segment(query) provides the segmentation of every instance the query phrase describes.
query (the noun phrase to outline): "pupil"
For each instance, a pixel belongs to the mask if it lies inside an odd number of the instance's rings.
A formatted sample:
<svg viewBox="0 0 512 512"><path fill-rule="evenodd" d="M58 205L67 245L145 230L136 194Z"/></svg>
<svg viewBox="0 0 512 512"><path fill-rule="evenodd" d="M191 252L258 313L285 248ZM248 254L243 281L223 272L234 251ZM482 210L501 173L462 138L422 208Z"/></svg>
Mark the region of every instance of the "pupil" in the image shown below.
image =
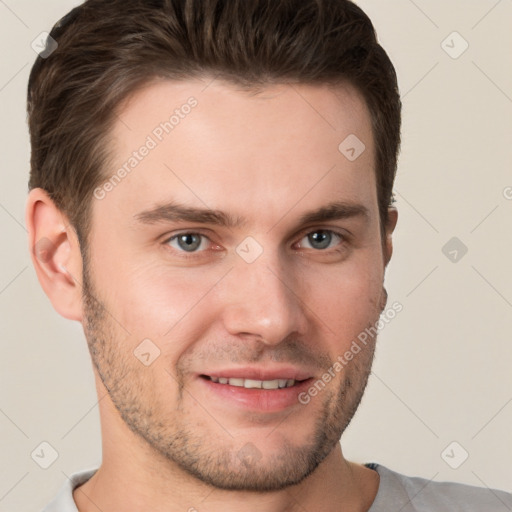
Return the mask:
<svg viewBox="0 0 512 512"><path fill-rule="evenodd" d="M179 236L178 240L180 247L189 252L193 251L199 247L200 243L200 237L196 235L192 234L184 234Z"/></svg>
<svg viewBox="0 0 512 512"><path fill-rule="evenodd" d="M321 230L309 235L310 241L314 247L317 243L316 247L320 249L324 249L330 245L331 239L331 235L329 232Z"/></svg>

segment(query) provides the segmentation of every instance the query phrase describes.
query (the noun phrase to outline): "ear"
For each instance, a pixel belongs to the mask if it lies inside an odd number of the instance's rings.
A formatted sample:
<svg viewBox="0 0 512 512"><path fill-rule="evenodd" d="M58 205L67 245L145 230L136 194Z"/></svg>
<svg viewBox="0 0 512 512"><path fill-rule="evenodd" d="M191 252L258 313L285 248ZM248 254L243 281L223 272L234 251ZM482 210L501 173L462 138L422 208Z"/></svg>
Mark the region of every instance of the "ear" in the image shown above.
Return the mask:
<svg viewBox="0 0 512 512"><path fill-rule="evenodd" d="M387 266L391 258L393 252L392 235L397 223L398 217L398 210L394 207L388 207L388 220L385 229L385 239L383 244L384 260L384 267Z"/></svg>
<svg viewBox="0 0 512 512"><path fill-rule="evenodd" d="M30 190L26 205L26 224L28 232L30 254L39 282L57 312L64 317L73 320L82 321L82 261L78 239L75 230L70 224L65 214L59 210L46 191L40 188Z"/></svg>

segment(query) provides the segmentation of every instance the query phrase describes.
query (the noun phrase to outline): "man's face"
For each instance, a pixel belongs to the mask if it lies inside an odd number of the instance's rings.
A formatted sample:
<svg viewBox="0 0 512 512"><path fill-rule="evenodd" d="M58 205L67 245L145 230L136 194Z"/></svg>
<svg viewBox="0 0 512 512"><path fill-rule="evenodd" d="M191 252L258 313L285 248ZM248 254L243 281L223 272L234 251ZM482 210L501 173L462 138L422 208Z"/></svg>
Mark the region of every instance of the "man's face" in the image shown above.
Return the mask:
<svg viewBox="0 0 512 512"><path fill-rule="evenodd" d="M307 393L360 334L379 320L385 262L380 235L370 117L361 99L351 87L340 88L334 93L324 86L273 86L254 96L217 81L161 82L138 92L120 112L113 134L114 165L107 174L109 178L138 151L137 158L93 199L89 262L83 285L93 298L84 293L84 327L96 369L124 423L118 425L141 436L154 460L175 464L207 483L226 489L269 490L300 482L330 453L357 409L370 371L375 340L370 340L350 362L312 396ZM342 202L354 206L355 214L304 220L303 215ZM179 220L169 207L170 203L211 213L198 219ZM357 157L340 143L353 133L367 148ZM211 214L212 210L225 212L224 220L240 221L227 226ZM171 127L161 128L177 108ZM311 396L308 404L297 397Z"/></svg>

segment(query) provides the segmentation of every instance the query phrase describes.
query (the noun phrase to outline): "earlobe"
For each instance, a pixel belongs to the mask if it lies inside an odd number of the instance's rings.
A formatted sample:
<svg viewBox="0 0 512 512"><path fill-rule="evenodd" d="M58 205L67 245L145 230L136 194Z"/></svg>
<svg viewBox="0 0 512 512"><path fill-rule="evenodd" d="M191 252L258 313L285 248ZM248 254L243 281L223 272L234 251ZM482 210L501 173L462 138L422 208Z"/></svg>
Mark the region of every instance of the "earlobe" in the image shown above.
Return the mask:
<svg viewBox="0 0 512 512"><path fill-rule="evenodd" d="M30 191L26 206L26 224L28 232L30 254L39 282L57 312L66 318L81 321L82 317L82 262L79 244L76 233L63 212L59 210L53 201L43 189L37 188Z"/></svg>

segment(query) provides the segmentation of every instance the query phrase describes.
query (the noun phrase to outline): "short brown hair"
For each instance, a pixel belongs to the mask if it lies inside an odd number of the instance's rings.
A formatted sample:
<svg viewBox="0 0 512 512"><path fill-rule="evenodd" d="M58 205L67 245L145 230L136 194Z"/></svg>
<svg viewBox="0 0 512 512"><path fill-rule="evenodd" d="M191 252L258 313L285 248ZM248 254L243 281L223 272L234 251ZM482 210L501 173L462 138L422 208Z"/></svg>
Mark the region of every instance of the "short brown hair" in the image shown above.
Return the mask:
<svg viewBox="0 0 512 512"><path fill-rule="evenodd" d="M29 188L40 187L46 190L76 229L81 245L85 247L90 226L89 217L93 191L109 174L109 133L116 119L116 110L123 100L153 79L161 77L178 80L215 76L246 88L256 88L276 83L330 84L350 83L362 94L370 111L376 151L376 175L381 234L387 221L400 143L401 106L395 70L385 51L378 43L373 25L365 13L350 0L88 0L71 11L54 26L50 34L59 45L50 55L37 57L29 78L27 105L32 152Z"/></svg>

